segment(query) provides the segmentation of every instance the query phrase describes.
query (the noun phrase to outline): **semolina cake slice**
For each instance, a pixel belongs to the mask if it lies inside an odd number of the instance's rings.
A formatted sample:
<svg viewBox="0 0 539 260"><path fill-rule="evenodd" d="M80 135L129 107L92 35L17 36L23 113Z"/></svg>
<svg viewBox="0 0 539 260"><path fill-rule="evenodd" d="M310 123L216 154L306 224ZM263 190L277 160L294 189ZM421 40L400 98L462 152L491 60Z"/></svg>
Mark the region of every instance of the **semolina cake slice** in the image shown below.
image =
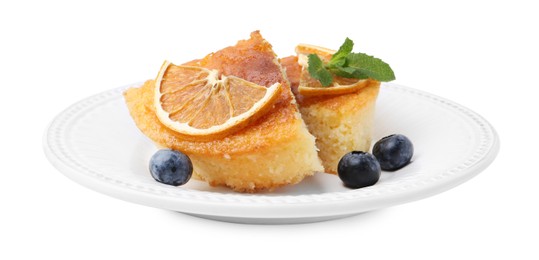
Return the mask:
<svg viewBox="0 0 539 260"><path fill-rule="evenodd" d="M240 192L253 192L272 189L285 185L298 183L305 177L323 169L315 145L315 139L309 132L300 114L290 87L271 45L257 31L252 33L250 39L240 41L235 45L210 54L202 59L185 63L189 65L218 70L223 75L232 75L266 87L278 82L282 84L282 90L270 111L260 117L244 128L227 136L210 140L194 140L181 135L163 125L155 115L154 96L155 80L148 80L142 87L125 90L124 97L131 115L139 129L159 146L165 147L180 151L188 155L193 163L195 175L213 186L226 186Z"/></svg>
<svg viewBox="0 0 539 260"><path fill-rule="evenodd" d="M351 93L336 95L326 95L304 96L299 93L298 88L300 84L307 84L300 79L305 76L306 71L304 62L298 61L298 56L291 56L279 60L285 69L293 91L299 106L303 119L307 125L309 130L316 138L316 145L320 149L319 154L326 172L336 174L338 163L342 156L351 151L369 151L372 137L375 104L379 90L380 82L373 80L367 80L366 85L359 90Z"/></svg>

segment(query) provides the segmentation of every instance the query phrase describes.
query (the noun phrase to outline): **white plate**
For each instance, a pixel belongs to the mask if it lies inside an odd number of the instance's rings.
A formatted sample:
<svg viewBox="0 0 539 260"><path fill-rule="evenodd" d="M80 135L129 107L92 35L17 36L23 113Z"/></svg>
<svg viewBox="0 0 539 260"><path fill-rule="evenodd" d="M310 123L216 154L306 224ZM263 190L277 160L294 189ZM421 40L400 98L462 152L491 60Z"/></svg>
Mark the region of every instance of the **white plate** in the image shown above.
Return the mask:
<svg viewBox="0 0 539 260"><path fill-rule="evenodd" d="M210 187L206 183L194 180L181 187L166 186L153 180L149 173L148 166L149 159L157 149L137 128L128 113L122 97L123 89L141 84L136 84L104 92L85 99L66 109L53 120L44 136L44 146L45 152L52 164L68 177L87 187L119 199L154 207L225 221L248 223L304 223L339 218L424 198L452 188L475 176L493 161L500 146L496 132L485 119L467 108L432 94L393 84L384 84L381 89L376 109L374 141L392 133L400 133L409 137L414 144L415 153L411 164L396 172L383 172L380 180L375 186L354 190L344 187L337 176L322 173L318 173L297 185L281 188L271 193L253 194L239 194L226 189Z"/></svg>

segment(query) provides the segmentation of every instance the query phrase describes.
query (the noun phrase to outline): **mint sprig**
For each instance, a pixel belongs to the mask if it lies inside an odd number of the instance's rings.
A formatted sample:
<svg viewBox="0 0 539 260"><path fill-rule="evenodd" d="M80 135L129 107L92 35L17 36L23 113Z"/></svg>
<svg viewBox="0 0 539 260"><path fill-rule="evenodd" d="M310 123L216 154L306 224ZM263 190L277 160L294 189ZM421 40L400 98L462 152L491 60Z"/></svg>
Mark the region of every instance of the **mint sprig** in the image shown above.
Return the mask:
<svg viewBox="0 0 539 260"><path fill-rule="evenodd" d="M340 77L362 79L370 78L375 80L387 82L396 79L393 71L388 64L381 60L363 53L352 53L354 42L347 37L345 41L340 47L338 51L332 55L331 59L325 65L318 55L314 54L309 54L308 59L308 69L310 76L320 81L321 84L326 87L332 84L334 75Z"/></svg>

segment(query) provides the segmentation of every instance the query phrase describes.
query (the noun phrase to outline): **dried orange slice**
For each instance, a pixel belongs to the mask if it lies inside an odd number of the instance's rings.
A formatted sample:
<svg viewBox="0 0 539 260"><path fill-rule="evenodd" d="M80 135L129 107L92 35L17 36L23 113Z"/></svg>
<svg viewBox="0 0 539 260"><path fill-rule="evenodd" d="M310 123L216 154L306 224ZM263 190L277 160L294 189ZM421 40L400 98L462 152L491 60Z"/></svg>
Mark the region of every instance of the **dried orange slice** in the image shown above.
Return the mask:
<svg viewBox="0 0 539 260"><path fill-rule="evenodd" d="M235 132L266 113L270 109L279 95L281 88L281 83L276 83L269 87L261 86L234 76L223 76L216 70L210 70L205 68L192 66L177 66L165 60L156 79L154 102L157 118L167 127L183 135L204 138L222 136Z"/></svg>
<svg viewBox="0 0 539 260"><path fill-rule="evenodd" d="M296 48L296 52L298 56L298 62L302 67L298 89L299 93L304 96L334 95L338 95L356 92L361 89L369 85L371 80L369 79L357 79L334 76L333 82L330 86L325 87L317 80L311 77L307 69L308 65L308 54L317 54L323 62L328 62L336 51L322 47L305 44L299 44Z"/></svg>

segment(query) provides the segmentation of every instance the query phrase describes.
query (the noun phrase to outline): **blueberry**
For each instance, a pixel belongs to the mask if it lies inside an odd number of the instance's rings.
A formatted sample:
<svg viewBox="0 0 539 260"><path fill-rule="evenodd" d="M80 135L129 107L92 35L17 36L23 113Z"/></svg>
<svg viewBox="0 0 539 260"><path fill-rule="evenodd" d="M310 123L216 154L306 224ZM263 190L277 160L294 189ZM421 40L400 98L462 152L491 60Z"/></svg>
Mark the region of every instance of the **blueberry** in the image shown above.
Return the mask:
<svg viewBox="0 0 539 260"><path fill-rule="evenodd" d="M360 188L373 185L378 182L381 174L381 170L380 165L374 156L371 154L359 151L354 151L344 155L338 163L338 175L339 177L347 187L354 188Z"/></svg>
<svg viewBox="0 0 539 260"><path fill-rule="evenodd" d="M150 162L150 172L153 178L157 181L165 184L177 186L182 185L188 182L191 177L193 170L192 163L188 156L178 151L167 149L163 149L158 151L151 157Z"/></svg>
<svg viewBox="0 0 539 260"><path fill-rule="evenodd" d="M395 134L383 138L376 143L373 148L373 154L378 160L382 169L388 171L392 171L397 170L405 166L410 162L413 155L414 150L412 142L405 136L399 134Z"/></svg>

